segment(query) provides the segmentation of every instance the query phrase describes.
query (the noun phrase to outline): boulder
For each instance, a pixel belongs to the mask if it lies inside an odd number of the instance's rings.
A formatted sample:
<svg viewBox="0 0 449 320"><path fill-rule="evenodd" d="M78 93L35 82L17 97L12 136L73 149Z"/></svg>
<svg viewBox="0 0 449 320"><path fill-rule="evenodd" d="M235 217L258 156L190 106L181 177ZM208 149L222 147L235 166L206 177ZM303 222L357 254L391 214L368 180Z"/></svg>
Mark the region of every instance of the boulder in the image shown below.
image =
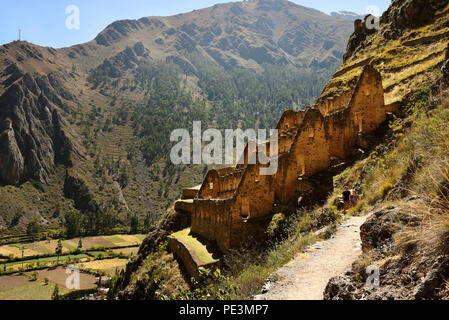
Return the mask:
<svg viewBox="0 0 449 320"><path fill-rule="evenodd" d="M426 275L422 281L416 288L414 292L414 295L415 299L419 300L426 299L432 299L434 295L435 289L440 286L442 280L438 271L439 270L430 270Z"/></svg>
<svg viewBox="0 0 449 320"><path fill-rule="evenodd" d="M353 293L356 289L349 277L350 276L339 276L331 278L326 287L324 293L324 300L353 300L354 298Z"/></svg>

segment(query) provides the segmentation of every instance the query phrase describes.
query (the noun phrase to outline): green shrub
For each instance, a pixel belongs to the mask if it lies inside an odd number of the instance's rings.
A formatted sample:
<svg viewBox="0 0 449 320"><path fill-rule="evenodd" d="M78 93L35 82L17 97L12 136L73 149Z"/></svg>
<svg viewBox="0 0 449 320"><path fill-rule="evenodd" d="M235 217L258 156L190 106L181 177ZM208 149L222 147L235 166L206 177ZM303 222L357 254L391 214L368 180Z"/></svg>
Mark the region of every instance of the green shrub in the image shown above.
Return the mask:
<svg viewBox="0 0 449 320"><path fill-rule="evenodd" d="M338 219L340 216L340 214L335 206L330 206L332 207L324 208L322 209L317 217L317 227L322 227L330 225L336 223Z"/></svg>
<svg viewBox="0 0 449 320"><path fill-rule="evenodd" d="M380 187L374 201L381 200L385 199L386 195L393 189L393 185L389 182L386 182Z"/></svg>
<svg viewBox="0 0 449 320"><path fill-rule="evenodd" d="M271 221L266 231L266 235L271 238L274 237L279 234L279 233L281 229L282 225L286 218L284 214L280 213L278 213L273 216Z"/></svg>
<svg viewBox="0 0 449 320"><path fill-rule="evenodd" d="M348 214L350 215L354 215L361 212L362 209L366 203L366 200L360 200L356 205L348 210Z"/></svg>

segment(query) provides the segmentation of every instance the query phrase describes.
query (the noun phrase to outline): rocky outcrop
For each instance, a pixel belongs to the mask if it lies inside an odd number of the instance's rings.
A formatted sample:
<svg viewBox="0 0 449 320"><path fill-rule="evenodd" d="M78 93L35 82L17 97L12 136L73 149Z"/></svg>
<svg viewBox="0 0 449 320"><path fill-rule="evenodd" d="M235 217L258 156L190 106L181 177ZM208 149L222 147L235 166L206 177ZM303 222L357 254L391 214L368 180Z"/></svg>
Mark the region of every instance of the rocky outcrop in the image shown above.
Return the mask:
<svg viewBox="0 0 449 320"><path fill-rule="evenodd" d="M0 180L7 184L15 185L19 184L22 178L24 169L24 160L16 141L14 132L12 127L12 123L10 119L5 119L0 127L0 164L1 162L0 171Z"/></svg>
<svg viewBox="0 0 449 320"><path fill-rule="evenodd" d="M118 289L120 290L119 295L120 299L141 299L144 297L153 297L155 288L157 288L154 283L146 281L140 282L139 281L133 286L129 286L132 276L142 265L145 259L159 248L164 243L167 241L170 234L187 228L191 224L190 217L187 215L177 213L173 208L168 210L166 214L157 225L152 228L145 239L143 241L139 249L138 255L128 263L124 272L119 279Z"/></svg>
<svg viewBox="0 0 449 320"><path fill-rule="evenodd" d="M198 75L198 72L195 66L194 66L187 60L183 58L176 56L169 56L166 58L166 62L169 63L173 63L180 67L186 75Z"/></svg>
<svg viewBox="0 0 449 320"><path fill-rule="evenodd" d="M381 22L382 23L390 24L391 28L398 29L417 28L424 25L432 23L436 17L436 12L446 7L447 3L446 1L436 0L393 0L391 5L387 11L382 15Z"/></svg>
<svg viewBox="0 0 449 320"><path fill-rule="evenodd" d="M17 185L29 180L35 180L45 184L48 180L49 176L53 171L55 164L60 163L71 166L73 156L83 157L83 152L77 141L76 136L61 116L59 109L64 107L65 101L74 101L74 96L61 85L67 79L65 75L60 73L50 73L46 75L35 75L23 72L17 65L11 64L6 70L9 75L8 81L10 85L0 97L1 148L0 177L0 184L8 184Z"/></svg>
<svg viewBox="0 0 449 320"><path fill-rule="evenodd" d="M329 300L376 300L441 299L447 297L447 290L443 281L449 274L449 256L444 248L425 248L412 241L408 242L403 246L397 246L394 241L394 236L405 227L409 228L418 227L422 222L422 217L416 215L404 208L391 208L382 209L373 213L372 217L361 227L362 246L364 253L360 258L353 263L352 269L343 275L330 279L324 293L324 299ZM368 276L366 268L368 264L379 268L379 287L375 288L369 286ZM408 202L414 201L411 197Z"/></svg>
<svg viewBox="0 0 449 320"><path fill-rule="evenodd" d="M96 44L108 47L121 38L126 37L129 33L133 32L142 28L141 22L136 20L124 20L120 21L117 21L108 26L108 27L95 38Z"/></svg>
<svg viewBox="0 0 449 320"><path fill-rule="evenodd" d="M359 46L364 42L368 35L375 33L376 29L374 27L375 20L376 18L371 15L367 15L364 20L358 19L354 21L354 32L351 36L348 42L346 52L343 57L343 61L346 62L354 53Z"/></svg>
<svg viewBox="0 0 449 320"><path fill-rule="evenodd" d="M142 57L148 57L148 51L143 44L140 42L131 47L126 47L125 49L114 56L113 57L104 59L103 63L91 72L91 75L99 74L103 74L109 77L114 78L120 78L126 70L135 69L139 64Z"/></svg>
<svg viewBox="0 0 449 320"><path fill-rule="evenodd" d="M388 10L382 16L378 22L382 33L385 39L390 40L398 39L402 35L404 30L409 29L415 29L434 22L437 17L436 13L447 6L447 2L438 0L394 0ZM377 32L377 20L372 16L368 14L363 21L359 19L355 21L355 29L349 40L346 52L343 57L344 63L350 58L365 41L368 35ZM433 42L435 40L431 38L427 41ZM413 42L410 42L410 45L417 45ZM418 41L423 41L423 39L419 39Z"/></svg>

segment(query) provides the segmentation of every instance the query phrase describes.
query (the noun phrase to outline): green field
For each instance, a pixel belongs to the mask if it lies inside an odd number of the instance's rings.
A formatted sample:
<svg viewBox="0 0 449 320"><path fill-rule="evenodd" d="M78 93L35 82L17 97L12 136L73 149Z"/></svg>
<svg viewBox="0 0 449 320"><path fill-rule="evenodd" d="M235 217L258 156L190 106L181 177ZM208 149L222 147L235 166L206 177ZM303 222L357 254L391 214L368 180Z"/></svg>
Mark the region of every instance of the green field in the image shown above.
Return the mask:
<svg viewBox="0 0 449 320"><path fill-rule="evenodd" d="M6 257L21 258L23 253L23 257L33 257L41 255L47 255L55 253L55 250L57 246L58 240L50 240L46 241L40 241L29 243L23 243L11 244L0 246L0 255ZM139 235L122 235L100 236L81 238L82 246L82 250L103 249L124 247L139 246L142 242L146 235L137 234ZM68 253L77 249L80 238L74 238L76 239L65 240L61 241L62 243L64 253Z"/></svg>
<svg viewBox="0 0 449 320"><path fill-rule="evenodd" d="M57 261L58 260L57 256L53 256L51 257L41 258L22 261L17 261L4 264L5 265L6 265L7 270L19 270L22 265L23 265L25 269L30 269L26 267L30 265L35 265L39 262L42 265L46 265L51 264ZM91 257L85 254L77 254L79 255L60 256L59 258L59 262L63 262L64 261L78 259L89 258ZM3 268L3 264L1 267Z"/></svg>
<svg viewBox="0 0 449 320"><path fill-rule="evenodd" d="M83 290L95 287L95 275L107 274L113 277L117 271L123 270L128 262L128 257L137 253L145 235L124 235L119 234L108 236L87 237L81 239L82 245L81 251L74 252L78 247L80 238L61 241L63 248L63 253L59 258L59 265L58 258L55 254L55 250L58 244L58 240L37 241L32 243L19 243L0 246L0 300L50 300L56 283L60 288L60 295L70 292L65 287L66 275L64 266L72 263L78 265L81 270L86 269L81 274ZM37 281L29 281L37 273ZM44 284L45 279L49 279L49 285ZM23 261L13 261L24 257ZM120 254L120 258L115 257Z"/></svg>
<svg viewBox="0 0 449 320"><path fill-rule="evenodd" d="M94 270L103 271L109 275L112 276L114 275L116 270L120 271L124 269L125 268L128 261L128 260L124 259L115 258L111 259L108 259L92 261L84 263L80 263L76 265L82 269L89 269Z"/></svg>
<svg viewBox="0 0 449 320"><path fill-rule="evenodd" d="M196 238L190 235L190 228L188 228L183 230L176 233L172 234L172 237L175 237L179 241L183 243L186 247L190 249L196 258L197 258L200 265L204 265L217 262L218 260L214 259L212 253L209 252L204 244L202 243Z"/></svg>
<svg viewBox="0 0 449 320"><path fill-rule="evenodd" d="M42 282L33 282L33 283L21 286L14 287L9 289L3 290L0 291L0 300L51 300L52 294L54 290L55 285L50 284L46 285ZM60 287L59 290L60 294L64 294L69 292L69 290Z"/></svg>

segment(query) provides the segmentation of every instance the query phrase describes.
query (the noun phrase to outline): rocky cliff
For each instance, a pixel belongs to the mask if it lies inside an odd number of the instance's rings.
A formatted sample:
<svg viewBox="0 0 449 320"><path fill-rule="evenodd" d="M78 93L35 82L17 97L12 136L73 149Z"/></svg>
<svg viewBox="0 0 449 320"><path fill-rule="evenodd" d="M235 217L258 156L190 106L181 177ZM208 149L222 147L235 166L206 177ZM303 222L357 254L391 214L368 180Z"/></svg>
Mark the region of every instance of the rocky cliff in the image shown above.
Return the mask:
<svg viewBox="0 0 449 320"><path fill-rule="evenodd" d="M61 111L65 104L76 103L74 96L62 84L68 80L69 75L59 72L53 72L46 74L29 74L13 62L9 62L2 75L4 87L0 99L0 116L2 145L1 143L3 161L0 170L0 183L18 185L31 179L47 184L50 175L58 163L70 166L73 160L77 160L83 157L83 148L78 144L79 139L61 115ZM16 54L24 54L33 47L22 44ZM30 58L38 61L34 63L39 63L39 51L36 50Z"/></svg>

